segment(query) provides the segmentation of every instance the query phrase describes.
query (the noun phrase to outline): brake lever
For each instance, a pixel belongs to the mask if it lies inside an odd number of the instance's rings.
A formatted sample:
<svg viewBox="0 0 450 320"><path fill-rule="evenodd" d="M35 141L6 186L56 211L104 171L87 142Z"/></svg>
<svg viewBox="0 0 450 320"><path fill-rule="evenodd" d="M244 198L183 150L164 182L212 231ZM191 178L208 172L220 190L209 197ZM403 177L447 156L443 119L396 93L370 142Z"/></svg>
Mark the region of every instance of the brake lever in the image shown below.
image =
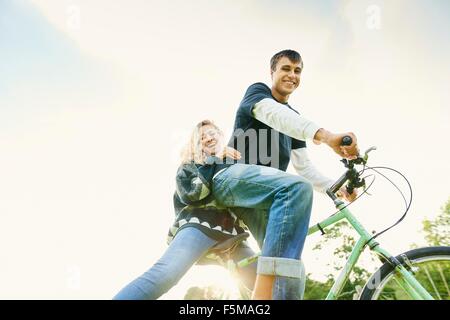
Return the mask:
<svg viewBox="0 0 450 320"><path fill-rule="evenodd" d="M345 164L343 165L347 168L351 170L352 168L353 170L355 163L356 165L360 164L364 164L368 161L366 159L361 157L357 157L357 158L352 160L342 159L340 161Z"/></svg>
<svg viewBox="0 0 450 320"><path fill-rule="evenodd" d="M373 146L371 147L365 151L363 159L365 165L367 162L368 158L368 154L372 151L377 150L377 147L375 146Z"/></svg>

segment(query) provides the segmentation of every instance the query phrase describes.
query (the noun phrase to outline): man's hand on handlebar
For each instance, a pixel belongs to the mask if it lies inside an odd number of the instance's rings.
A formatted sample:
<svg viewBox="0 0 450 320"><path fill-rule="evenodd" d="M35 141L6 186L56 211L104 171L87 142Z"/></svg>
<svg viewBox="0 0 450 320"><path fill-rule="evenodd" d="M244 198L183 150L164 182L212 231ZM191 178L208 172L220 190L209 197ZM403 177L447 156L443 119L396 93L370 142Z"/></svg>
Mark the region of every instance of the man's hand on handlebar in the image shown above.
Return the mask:
<svg viewBox="0 0 450 320"><path fill-rule="evenodd" d="M351 160L356 158L359 154L359 150L357 144L357 140L356 136L352 133L335 134L328 131L322 128L317 131L313 141L317 144L324 143L330 147L339 155L344 158ZM347 145L342 145L343 139L346 135L351 138L351 144Z"/></svg>
<svg viewBox="0 0 450 320"><path fill-rule="evenodd" d="M356 187L351 194L347 191L346 187L344 184L336 193L336 195L338 198L346 200L348 202L353 202L356 198L358 194Z"/></svg>
<svg viewBox="0 0 450 320"><path fill-rule="evenodd" d="M347 146L351 147L353 145L358 155L356 156L352 156L352 160L342 159L341 161L347 169L345 173L331 186L326 190L326 194L338 205L337 198L344 199L350 202L354 201L357 196L357 188L365 187L365 179L360 177L360 173L364 171L359 171L353 166L358 165L366 165L368 158L368 153L377 148L372 147L367 150L363 156L359 156L359 151L355 142L354 134L350 133L343 135L333 135L336 136L341 136L340 141L340 146Z"/></svg>

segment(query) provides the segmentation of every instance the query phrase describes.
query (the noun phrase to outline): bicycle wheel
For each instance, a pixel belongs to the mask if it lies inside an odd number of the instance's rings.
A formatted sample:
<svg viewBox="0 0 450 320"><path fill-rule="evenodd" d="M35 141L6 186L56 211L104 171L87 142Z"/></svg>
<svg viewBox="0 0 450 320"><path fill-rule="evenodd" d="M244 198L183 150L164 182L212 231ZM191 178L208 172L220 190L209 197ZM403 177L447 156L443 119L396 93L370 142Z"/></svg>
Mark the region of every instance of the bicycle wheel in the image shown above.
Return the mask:
<svg viewBox="0 0 450 320"><path fill-rule="evenodd" d="M450 247L442 246L438 247L430 247L415 249L405 253L414 269L414 276L429 293L437 300L450 300ZM412 299L403 288L399 285L395 279L397 273L392 266L386 261L382 266L368 281L362 291L360 297L361 300L408 300ZM402 254L396 257L405 267L407 267Z"/></svg>

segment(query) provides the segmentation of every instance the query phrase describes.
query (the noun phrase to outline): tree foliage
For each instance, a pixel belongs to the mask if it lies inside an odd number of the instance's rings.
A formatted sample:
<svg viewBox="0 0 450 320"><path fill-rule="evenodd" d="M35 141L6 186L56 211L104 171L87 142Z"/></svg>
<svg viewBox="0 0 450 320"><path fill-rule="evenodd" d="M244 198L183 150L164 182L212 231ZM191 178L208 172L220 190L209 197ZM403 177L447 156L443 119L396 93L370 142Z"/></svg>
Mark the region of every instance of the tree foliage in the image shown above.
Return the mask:
<svg viewBox="0 0 450 320"><path fill-rule="evenodd" d="M450 246L450 198L446 203L441 209L441 213L433 220L429 220L427 219L423 221L423 231L425 235L425 239L429 245L434 246Z"/></svg>
<svg viewBox="0 0 450 320"><path fill-rule="evenodd" d="M213 285L209 285L211 286L197 287L199 286L190 287L187 291L184 297L184 300L221 300L228 299L229 297L224 291L223 289Z"/></svg>

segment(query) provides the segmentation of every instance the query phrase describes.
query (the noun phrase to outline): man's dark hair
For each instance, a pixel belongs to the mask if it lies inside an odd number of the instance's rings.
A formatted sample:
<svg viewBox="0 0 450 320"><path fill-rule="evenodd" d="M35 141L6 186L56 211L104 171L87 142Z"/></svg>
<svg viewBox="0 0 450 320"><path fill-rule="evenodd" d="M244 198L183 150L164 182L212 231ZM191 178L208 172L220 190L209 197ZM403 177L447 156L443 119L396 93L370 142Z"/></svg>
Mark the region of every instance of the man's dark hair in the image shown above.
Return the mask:
<svg viewBox="0 0 450 320"><path fill-rule="evenodd" d="M271 58L270 62L271 70L275 71L277 63L282 57L286 57L290 60L295 63L299 63L300 61L301 66L299 67L303 68L303 63L302 59L300 55L297 51L291 50L287 49L289 50L284 50L277 53Z"/></svg>

